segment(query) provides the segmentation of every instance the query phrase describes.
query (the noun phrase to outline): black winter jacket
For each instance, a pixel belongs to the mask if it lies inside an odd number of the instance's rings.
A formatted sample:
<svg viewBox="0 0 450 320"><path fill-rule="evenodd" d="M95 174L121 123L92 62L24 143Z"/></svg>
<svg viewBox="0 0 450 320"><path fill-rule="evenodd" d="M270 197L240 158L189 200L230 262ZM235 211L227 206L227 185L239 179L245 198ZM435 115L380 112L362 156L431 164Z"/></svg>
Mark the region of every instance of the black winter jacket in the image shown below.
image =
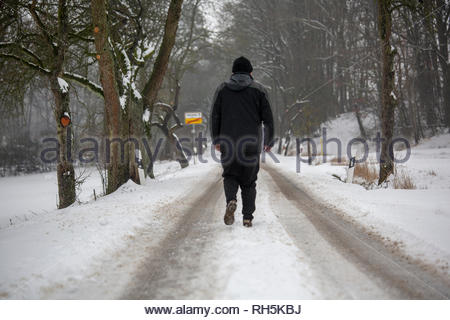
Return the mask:
<svg viewBox="0 0 450 320"><path fill-rule="evenodd" d="M273 146L274 130L273 117L267 92L264 86L255 81L249 74L238 73L232 75L231 79L227 82L223 83L217 88L213 101L210 123L211 127L211 136L214 144L218 143L222 144L221 140L225 139L234 144L245 139L252 141L256 151L260 152L261 140L261 128L264 123L264 145Z"/></svg>

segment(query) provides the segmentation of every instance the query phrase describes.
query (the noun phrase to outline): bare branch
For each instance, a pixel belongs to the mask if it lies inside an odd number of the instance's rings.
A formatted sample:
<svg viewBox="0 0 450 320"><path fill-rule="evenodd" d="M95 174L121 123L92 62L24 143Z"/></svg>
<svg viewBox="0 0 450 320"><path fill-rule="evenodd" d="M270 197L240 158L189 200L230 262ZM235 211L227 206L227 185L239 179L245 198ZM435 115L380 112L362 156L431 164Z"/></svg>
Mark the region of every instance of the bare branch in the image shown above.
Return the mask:
<svg viewBox="0 0 450 320"><path fill-rule="evenodd" d="M28 8L33 19L37 25L45 39L47 43L52 49L55 53L56 49L51 36L48 32L46 27L38 15L35 8L36 6L36 0L33 0L31 4L28 7Z"/></svg>
<svg viewBox="0 0 450 320"><path fill-rule="evenodd" d="M86 77L68 72L64 72L63 74L63 78L67 80L75 82L88 89L102 98L104 98L104 96L103 89L98 85L88 80Z"/></svg>
<svg viewBox="0 0 450 320"><path fill-rule="evenodd" d="M17 61L34 70L38 71L42 74L47 76L51 74L50 70L44 68L31 62L24 59L23 58L13 54L5 53L0 53L0 57L2 57L12 59Z"/></svg>

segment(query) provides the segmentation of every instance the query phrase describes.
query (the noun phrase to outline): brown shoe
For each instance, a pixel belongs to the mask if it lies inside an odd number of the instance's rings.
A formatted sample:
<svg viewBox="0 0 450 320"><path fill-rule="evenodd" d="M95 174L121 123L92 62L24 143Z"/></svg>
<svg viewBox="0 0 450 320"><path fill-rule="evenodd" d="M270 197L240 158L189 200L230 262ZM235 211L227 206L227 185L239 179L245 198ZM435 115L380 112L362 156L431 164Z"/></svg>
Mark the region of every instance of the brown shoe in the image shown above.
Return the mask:
<svg viewBox="0 0 450 320"><path fill-rule="evenodd" d="M246 219L243 220L243 225L244 227L248 227L248 228L252 227L252 220Z"/></svg>
<svg viewBox="0 0 450 320"><path fill-rule="evenodd" d="M237 202L236 200L232 200L227 204L226 211L224 217L224 223L227 225L231 225L233 224L235 219L234 214L235 211L237 207Z"/></svg>

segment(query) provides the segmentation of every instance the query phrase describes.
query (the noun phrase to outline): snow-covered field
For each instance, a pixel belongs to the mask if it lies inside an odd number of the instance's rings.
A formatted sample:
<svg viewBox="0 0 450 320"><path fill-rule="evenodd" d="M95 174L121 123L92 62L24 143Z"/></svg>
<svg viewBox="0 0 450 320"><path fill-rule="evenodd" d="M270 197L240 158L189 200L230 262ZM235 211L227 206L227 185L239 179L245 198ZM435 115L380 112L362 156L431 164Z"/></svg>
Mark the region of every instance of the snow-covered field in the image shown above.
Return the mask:
<svg viewBox="0 0 450 320"><path fill-rule="evenodd" d="M58 200L57 197L57 180L55 171L49 173L25 175L16 177L5 177L0 179L0 197L1 201L0 216L0 229L32 219L35 216L47 213L56 209ZM78 194L78 198L81 202L85 202L95 197L93 196L94 188L98 196L102 193L102 186L100 176L98 172L95 168L87 168L85 173L89 176ZM85 170L75 169L78 173Z"/></svg>
<svg viewBox="0 0 450 320"><path fill-rule="evenodd" d="M21 176L0 178L0 199L1 203L0 212L0 230L9 226L33 219L33 217L53 211L57 208L57 179L55 171L49 173L25 175ZM100 174L95 167L88 167L86 168L76 168L76 175L81 175L87 178L77 192L77 197L78 203L85 203L94 199L94 189L97 197L101 196L103 192L102 184ZM156 164L154 170L155 176L159 179L167 179L173 173L179 170L179 165L175 162L163 161Z"/></svg>

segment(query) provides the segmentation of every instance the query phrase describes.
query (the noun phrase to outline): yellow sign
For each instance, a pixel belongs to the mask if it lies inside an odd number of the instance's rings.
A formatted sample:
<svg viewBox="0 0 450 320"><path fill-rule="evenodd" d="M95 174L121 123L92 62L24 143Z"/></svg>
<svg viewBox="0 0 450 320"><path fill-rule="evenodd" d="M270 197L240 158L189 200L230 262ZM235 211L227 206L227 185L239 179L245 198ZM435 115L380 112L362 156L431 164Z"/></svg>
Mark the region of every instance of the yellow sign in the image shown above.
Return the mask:
<svg viewBox="0 0 450 320"><path fill-rule="evenodd" d="M202 116L201 112L187 112L189 113L185 113L185 123L189 125L190 124L202 124Z"/></svg>

